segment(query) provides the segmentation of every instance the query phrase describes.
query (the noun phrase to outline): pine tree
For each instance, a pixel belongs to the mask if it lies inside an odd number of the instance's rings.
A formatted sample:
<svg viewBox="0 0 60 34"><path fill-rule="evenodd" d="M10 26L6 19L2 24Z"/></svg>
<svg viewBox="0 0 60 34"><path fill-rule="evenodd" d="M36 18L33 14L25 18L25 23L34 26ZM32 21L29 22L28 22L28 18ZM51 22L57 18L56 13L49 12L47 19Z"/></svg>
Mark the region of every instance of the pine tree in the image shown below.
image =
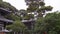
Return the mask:
<svg viewBox="0 0 60 34"><path fill-rule="evenodd" d="M51 11L53 7L50 6L45 6L44 0L25 0L26 4L28 7L27 10L25 10L25 12L22 10L22 12L24 12L23 14L21 14L23 16L22 21L25 20L24 23L26 25L28 26L28 28L30 28L30 32L31 34L36 34L36 33L33 33L35 30L34 29L35 21L39 19L45 15L45 12L47 12L47 11ZM30 19L31 21L29 22ZM27 20L27 21L26 20ZM26 21L26 22L25 21ZM29 24L29 25L28 24Z"/></svg>

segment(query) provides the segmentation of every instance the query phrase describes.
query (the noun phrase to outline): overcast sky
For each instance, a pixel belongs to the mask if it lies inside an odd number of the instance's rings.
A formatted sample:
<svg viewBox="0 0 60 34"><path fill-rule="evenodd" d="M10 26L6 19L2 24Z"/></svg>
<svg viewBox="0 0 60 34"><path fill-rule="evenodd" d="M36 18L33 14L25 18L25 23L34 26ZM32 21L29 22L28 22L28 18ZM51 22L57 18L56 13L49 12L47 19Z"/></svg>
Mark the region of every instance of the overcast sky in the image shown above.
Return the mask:
<svg viewBox="0 0 60 34"><path fill-rule="evenodd" d="M22 9L26 9L27 8L26 4L24 0L3 0L7 2L8 2L12 5L16 7L18 10ZM51 5L53 7L53 11L55 11L59 10L60 12L60 0L45 0L43 1L47 4L45 5Z"/></svg>

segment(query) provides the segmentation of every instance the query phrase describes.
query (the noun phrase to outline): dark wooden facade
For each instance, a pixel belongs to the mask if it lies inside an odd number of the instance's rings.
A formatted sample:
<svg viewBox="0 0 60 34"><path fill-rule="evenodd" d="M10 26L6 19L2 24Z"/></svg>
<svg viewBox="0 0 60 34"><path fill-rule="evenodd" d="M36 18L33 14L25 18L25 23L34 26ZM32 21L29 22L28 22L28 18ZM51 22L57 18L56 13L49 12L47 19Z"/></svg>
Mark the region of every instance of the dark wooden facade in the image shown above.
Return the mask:
<svg viewBox="0 0 60 34"><path fill-rule="evenodd" d="M13 21L5 18L4 15L7 15L11 13L11 11L9 11L3 8L0 8L0 34L5 34L5 32L9 32L10 31L6 30L5 26L6 28L6 25L9 25L13 23Z"/></svg>

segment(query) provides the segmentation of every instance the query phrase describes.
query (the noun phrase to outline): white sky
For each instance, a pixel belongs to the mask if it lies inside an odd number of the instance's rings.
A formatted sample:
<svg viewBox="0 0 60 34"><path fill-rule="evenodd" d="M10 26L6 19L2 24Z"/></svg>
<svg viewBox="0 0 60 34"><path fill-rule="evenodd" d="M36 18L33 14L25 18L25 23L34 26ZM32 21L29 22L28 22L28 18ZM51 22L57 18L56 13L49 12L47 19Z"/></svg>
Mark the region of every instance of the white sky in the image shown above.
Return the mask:
<svg viewBox="0 0 60 34"><path fill-rule="evenodd" d="M12 5L16 7L18 10L22 9L26 9L27 8L26 4L24 0L3 0L7 2L8 2ZM60 0L45 0L46 5L51 5L53 7L53 11L55 11L59 10L60 12Z"/></svg>

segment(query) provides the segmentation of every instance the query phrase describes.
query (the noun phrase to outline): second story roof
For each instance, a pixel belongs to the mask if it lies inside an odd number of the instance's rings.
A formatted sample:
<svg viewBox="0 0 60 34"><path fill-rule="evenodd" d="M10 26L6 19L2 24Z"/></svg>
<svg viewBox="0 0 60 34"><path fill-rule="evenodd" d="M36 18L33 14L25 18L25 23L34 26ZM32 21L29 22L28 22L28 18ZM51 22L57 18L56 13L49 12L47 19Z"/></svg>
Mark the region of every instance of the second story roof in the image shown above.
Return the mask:
<svg viewBox="0 0 60 34"><path fill-rule="evenodd" d="M13 21L5 18L2 16L0 16L0 21L10 23L14 22Z"/></svg>

